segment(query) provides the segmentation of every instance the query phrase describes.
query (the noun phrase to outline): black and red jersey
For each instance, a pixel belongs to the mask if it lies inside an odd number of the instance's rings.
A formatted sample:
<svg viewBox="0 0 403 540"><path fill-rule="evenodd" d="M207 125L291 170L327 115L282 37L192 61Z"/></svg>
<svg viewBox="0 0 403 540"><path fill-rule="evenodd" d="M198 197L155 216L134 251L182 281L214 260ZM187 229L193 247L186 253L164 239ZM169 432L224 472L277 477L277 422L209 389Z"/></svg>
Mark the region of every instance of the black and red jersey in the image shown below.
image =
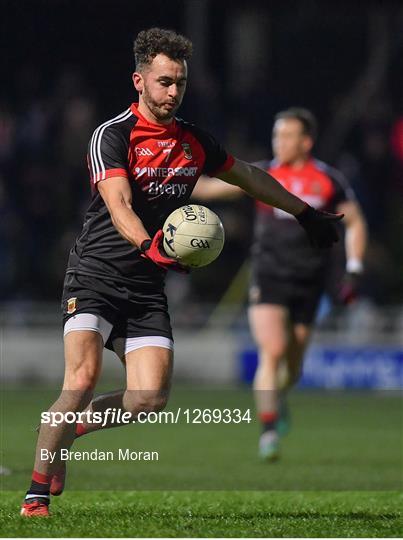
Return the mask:
<svg viewBox="0 0 403 540"><path fill-rule="evenodd" d="M316 279L317 273L323 270L328 257L328 250L321 250L311 247L306 233L293 216L281 210L257 201L256 206L256 212L254 242L252 249L253 272L262 275L266 275L281 279L310 281ZM254 164L268 172L288 190L305 201L316 209L335 212L338 204L347 200L356 199L353 192L344 176L339 171L316 159L309 159L299 168L266 160Z"/></svg>
<svg viewBox="0 0 403 540"><path fill-rule="evenodd" d="M161 281L166 271L140 256L139 250L122 237L115 228L105 204L97 189L98 181L113 181L113 177L124 176L129 180L132 191L132 208L142 221L151 237L161 228L167 216L175 209L187 203L197 181L201 174L213 175L231 168L234 160L213 137L195 126L177 118L167 125L152 124L139 113L137 104L132 104L126 111L99 126L94 132L89 144L87 157L92 190L92 200L85 217L82 231L70 252L67 272L82 274L134 283Z"/></svg>

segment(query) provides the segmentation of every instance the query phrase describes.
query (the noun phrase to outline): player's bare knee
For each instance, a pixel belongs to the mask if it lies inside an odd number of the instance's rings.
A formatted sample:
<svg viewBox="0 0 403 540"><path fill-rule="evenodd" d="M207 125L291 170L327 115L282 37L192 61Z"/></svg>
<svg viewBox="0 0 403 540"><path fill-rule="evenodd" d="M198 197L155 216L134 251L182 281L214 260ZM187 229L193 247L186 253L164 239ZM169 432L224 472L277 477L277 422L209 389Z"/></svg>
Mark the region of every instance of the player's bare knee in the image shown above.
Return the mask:
<svg viewBox="0 0 403 540"><path fill-rule="evenodd" d="M98 376L98 371L94 368L82 366L74 370L71 370L66 377L65 382L64 389L73 391L77 393L91 393L96 385Z"/></svg>
<svg viewBox="0 0 403 540"><path fill-rule="evenodd" d="M259 363L262 365L273 366L277 366L286 354L286 345L282 343L275 344L271 343L266 343L259 347Z"/></svg>
<svg viewBox="0 0 403 540"><path fill-rule="evenodd" d="M162 411L166 407L168 400L168 396L166 395L159 395L153 399L151 405L153 407L152 411L157 412Z"/></svg>
<svg viewBox="0 0 403 540"><path fill-rule="evenodd" d="M129 391L125 393L123 401L124 409L132 414L136 414L140 412L158 412L162 410L166 407L168 399L168 395L151 392Z"/></svg>

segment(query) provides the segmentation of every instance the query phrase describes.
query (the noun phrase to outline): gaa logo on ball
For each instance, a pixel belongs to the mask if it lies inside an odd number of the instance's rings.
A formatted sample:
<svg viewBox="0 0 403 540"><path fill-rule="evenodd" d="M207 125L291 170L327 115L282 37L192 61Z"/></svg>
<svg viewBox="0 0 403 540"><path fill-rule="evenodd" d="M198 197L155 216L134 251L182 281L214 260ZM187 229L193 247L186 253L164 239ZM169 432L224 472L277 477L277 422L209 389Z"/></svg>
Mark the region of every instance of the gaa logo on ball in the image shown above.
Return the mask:
<svg viewBox="0 0 403 540"><path fill-rule="evenodd" d="M163 227L164 237L164 248L168 256L175 257L183 266L194 267L200 267L208 265L217 258L223 249L225 237L224 229L220 219L216 214L206 207L199 205L187 205L177 209L169 215L165 222Z"/></svg>

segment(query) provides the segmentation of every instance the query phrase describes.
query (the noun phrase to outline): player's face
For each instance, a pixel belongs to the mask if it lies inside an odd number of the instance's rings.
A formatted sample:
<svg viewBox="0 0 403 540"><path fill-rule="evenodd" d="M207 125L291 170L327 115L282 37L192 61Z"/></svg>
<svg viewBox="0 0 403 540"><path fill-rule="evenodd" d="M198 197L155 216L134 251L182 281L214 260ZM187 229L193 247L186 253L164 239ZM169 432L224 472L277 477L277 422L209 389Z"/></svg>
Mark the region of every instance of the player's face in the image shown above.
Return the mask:
<svg viewBox="0 0 403 540"><path fill-rule="evenodd" d="M281 163L290 164L306 159L312 148L312 139L303 132L303 126L299 120L290 118L291 119L280 119L275 122L273 130L272 139L273 153L275 158Z"/></svg>
<svg viewBox="0 0 403 540"><path fill-rule="evenodd" d="M167 123L174 117L182 101L186 89L187 73L187 68L186 61L175 61L162 54L158 54L153 60L151 64L144 69L141 73L136 72L133 76L134 85L139 93L140 100L151 113L158 122Z"/></svg>

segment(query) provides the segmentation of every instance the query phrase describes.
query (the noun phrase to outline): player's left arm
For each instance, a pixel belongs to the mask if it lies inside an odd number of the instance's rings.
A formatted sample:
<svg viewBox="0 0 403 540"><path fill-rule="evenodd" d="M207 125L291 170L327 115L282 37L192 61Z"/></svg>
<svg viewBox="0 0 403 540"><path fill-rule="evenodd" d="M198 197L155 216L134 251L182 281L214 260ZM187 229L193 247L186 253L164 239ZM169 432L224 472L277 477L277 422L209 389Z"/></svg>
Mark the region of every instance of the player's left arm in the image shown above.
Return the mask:
<svg viewBox="0 0 403 540"><path fill-rule="evenodd" d="M267 204L281 209L295 216L301 213L305 208L306 204L299 198L288 191L272 176L256 166L238 159L235 159L231 168L227 171L223 172L219 172L216 177L228 183L239 187L253 197Z"/></svg>
<svg viewBox="0 0 403 540"><path fill-rule="evenodd" d="M196 185L192 193L192 198L200 201L221 200L235 200L245 195L242 189L235 185L223 181L215 177L209 177L203 174L198 180Z"/></svg>
<svg viewBox="0 0 403 540"><path fill-rule="evenodd" d="M259 167L239 160L227 154L220 144L211 135L193 126L190 129L199 141L205 151L205 161L202 170L202 174L217 178L240 188L253 197L267 204L281 209L295 216L299 223L305 230L311 243L314 247L323 248L329 247L338 240L338 234L334 223L344 216L319 211L311 207L299 198L288 191L274 178ZM221 190L220 186L216 186L216 193Z"/></svg>
<svg viewBox="0 0 403 540"><path fill-rule="evenodd" d="M329 247L338 240L338 233L334 224L344 216L340 214L332 214L314 209L298 197L287 190L272 176L257 166L235 159L230 169L215 174L219 179L239 187L253 197L267 204L278 208L295 216L299 223L305 230L313 247L325 248Z"/></svg>
<svg viewBox="0 0 403 540"><path fill-rule="evenodd" d="M338 300L344 304L349 304L358 298L359 293L361 278L364 268L364 259L367 242L367 230L366 223L359 205L353 198L339 203L336 210L343 212L345 216L344 222L345 226L345 238L346 270L344 276L340 284L338 292Z"/></svg>
<svg viewBox="0 0 403 540"><path fill-rule="evenodd" d="M363 264L367 243L367 228L365 220L359 204L354 200L347 200L338 204L337 211L344 214L345 236L345 248L347 264L347 271L354 273L362 273L363 269Z"/></svg>

